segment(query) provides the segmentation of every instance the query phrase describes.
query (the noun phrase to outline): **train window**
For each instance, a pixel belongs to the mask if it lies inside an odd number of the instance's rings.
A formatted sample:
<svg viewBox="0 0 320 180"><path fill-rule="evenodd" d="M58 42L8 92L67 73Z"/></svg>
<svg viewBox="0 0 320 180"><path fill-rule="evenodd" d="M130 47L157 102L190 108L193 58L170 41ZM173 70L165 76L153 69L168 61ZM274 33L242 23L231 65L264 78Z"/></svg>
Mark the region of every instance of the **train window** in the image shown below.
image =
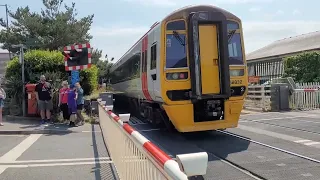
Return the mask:
<svg viewBox="0 0 320 180"><path fill-rule="evenodd" d="M132 76L133 80L135 78L139 78L140 76L140 57L141 59L140 53L137 54L133 56L132 72Z"/></svg>
<svg viewBox="0 0 320 180"><path fill-rule="evenodd" d="M141 52L137 53L131 57L123 64L114 71L111 74L111 83L113 84L118 83L129 80L130 80L141 77L140 76L140 64Z"/></svg>
<svg viewBox="0 0 320 180"><path fill-rule="evenodd" d="M166 68L180 68L187 67L187 58L186 53L185 38L186 40L185 34L179 34L176 36L172 34L167 34L166 39Z"/></svg>
<svg viewBox="0 0 320 180"><path fill-rule="evenodd" d="M157 51L157 44L154 44L151 48L151 59L150 68L151 70L156 69L156 65Z"/></svg>
<svg viewBox="0 0 320 180"><path fill-rule="evenodd" d="M183 20L179 20L177 21L169 22L167 25L166 29L169 30L184 30L186 29L185 25L185 21Z"/></svg>
<svg viewBox="0 0 320 180"><path fill-rule="evenodd" d="M236 30L239 29L239 24L237 22L229 21L228 22L227 27L228 31L232 30Z"/></svg>
<svg viewBox="0 0 320 180"><path fill-rule="evenodd" d="M242 46L241 41L241 37L239 33L235 33L231 38L228 44L229 59L229 63L235 65L243 64Z"/></svg>

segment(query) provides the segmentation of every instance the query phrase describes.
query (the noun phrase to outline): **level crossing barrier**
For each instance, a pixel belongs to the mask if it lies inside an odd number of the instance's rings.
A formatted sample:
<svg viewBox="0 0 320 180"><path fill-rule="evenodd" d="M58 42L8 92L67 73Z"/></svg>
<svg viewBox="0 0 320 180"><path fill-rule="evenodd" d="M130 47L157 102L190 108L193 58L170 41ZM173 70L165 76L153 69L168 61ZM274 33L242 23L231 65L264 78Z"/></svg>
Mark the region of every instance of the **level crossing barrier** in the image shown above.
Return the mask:
<svg viewBox="0 0 320 180"><path fill-rule="evenodd" d="M208 154L205 152L194 153L188 154L176 155L176 160L173 159L167 154L128 124L130 114L120 114L118 116L112 112L114 106L105 106L105 102L98 98L99 106L99 120L104 140L116 169L120 179L127 180L160 180L164 179L183 180L188 180L188 177L198 176L206 174L208 159Z"/></svg>

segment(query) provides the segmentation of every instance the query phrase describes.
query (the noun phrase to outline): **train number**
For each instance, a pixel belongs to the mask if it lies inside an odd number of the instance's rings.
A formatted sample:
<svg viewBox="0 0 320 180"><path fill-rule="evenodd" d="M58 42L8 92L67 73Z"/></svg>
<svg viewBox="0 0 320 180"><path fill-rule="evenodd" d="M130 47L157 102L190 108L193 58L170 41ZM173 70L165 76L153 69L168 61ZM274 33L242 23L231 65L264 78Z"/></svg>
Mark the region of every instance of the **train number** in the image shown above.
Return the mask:
<svg viewBox="0 0 320 180"><path fill-rule="evenodd" d="M242 80L233 80L232 79L231 84L242 84Z"/></svg>

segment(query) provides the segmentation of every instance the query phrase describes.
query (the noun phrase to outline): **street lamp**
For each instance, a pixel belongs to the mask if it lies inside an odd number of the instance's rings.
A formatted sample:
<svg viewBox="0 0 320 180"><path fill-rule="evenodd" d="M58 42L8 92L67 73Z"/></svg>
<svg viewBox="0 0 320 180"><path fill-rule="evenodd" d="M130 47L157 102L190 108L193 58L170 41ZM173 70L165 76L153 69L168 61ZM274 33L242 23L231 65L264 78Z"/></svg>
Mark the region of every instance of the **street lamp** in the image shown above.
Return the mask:
<svg viewBox="0 0 320 180"><path fill-rule="evenodd" d="M24 62L24 49L28 49L27 48L26 46L22 44L17 44L19 45L12 45L13 48L20 48L20 53L19 60L21 64L22 70L21 69L22 77L22 81L23 85L22 89L23 97L22 102L23 116L26 116L25 97L25 89L24 85L25 81L25 77Z"/></svg>
<svg viewBox="0 0 320 180"><path fill-rule="evenodd" d="M7 40L9 36L9 28L8 13L8 8L7 4L3 5L0 5L0 6L4 6L6 10L6 21L7 35ZM11 61L11 58L10 45L8 49L9 53L9 58Z"/></svg>

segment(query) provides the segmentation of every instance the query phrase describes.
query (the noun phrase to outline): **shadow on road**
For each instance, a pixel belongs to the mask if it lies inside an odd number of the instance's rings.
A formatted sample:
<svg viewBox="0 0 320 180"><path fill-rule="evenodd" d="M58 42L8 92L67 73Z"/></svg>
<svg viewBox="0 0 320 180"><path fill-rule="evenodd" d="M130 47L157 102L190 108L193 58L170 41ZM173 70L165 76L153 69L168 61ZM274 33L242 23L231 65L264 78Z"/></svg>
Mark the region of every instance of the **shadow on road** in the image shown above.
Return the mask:
<svg viewBox="0 0 320 180"><path fill-rule="evenodd" d="M94 167L92 172L96 173L95 174L95 179L98 180L103 180L101 179L109 180L116 179L117 175L115 168L112 163L105 163L101 164L99 159L98 159L102 153L103 152L99 152L99 144L101 147L102 151L107 151L107 155L111 156L106 148L107 147L104 143L103 139L102 138L101 142L97 140L97 137L95 132L97 127L98 126L91 125L92 133L92 145L94 154L94 158L96 158L95 163L95 167ZM102 136L101 132L98 136Z"/></svg>

